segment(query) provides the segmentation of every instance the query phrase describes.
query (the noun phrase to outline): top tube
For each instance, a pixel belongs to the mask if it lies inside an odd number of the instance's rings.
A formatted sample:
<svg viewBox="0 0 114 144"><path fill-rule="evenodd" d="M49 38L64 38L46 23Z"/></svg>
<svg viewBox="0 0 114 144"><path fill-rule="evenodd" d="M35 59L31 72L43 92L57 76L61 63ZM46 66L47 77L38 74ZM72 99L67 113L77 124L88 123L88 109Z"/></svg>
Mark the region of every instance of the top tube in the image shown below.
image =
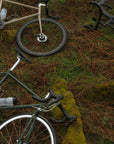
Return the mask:
<svg viewBox="0 0 114 144"><path fill-rule="evenodd" d="M42 103L40 104L34 104L22 105L8 106L2 106L1 105L0 110L8 110L19 109L32 108L39 108L39 112L40 110L40 108L46 103Z"/></svg>
<svg viewBox="0 0 114 144"><path fill-rule="evenodd" d="M36 7L29 5L18 2L13 1L9 0L0 0L3 1L17 5L18 5L30 8L35 9L36 9L37 11L38 7Z"/></svg>
<svg viewBox="0 0 114 144"><path fill-rule="evenodd" d="M0 0L0 11L1 13L2 4L3 0Z"/></svg>

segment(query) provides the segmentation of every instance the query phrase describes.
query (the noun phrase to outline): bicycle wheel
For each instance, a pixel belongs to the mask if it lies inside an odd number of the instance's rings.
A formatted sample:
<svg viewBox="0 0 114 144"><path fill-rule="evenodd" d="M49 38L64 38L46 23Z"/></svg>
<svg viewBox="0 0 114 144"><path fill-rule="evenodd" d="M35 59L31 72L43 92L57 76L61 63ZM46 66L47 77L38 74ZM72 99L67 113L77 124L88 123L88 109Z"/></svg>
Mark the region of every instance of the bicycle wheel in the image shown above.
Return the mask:
<svg viewBox="0 0 114 144"><path fill-rule="evenodd" d="M52 19L47 18L43 18L41 19L43 34L40 34L39 22L38 19L36 19L29 21L22 26L19 30L17 34L17 43L22 51L32 56L46 56L54 54L58 52L65 44L67 40L67 32L64 26L58 22Z"/></svg>
<svg viewBox="0 0 114 144"><path fill-rule="evenodd" d="M21 141L22 142L19 142L19 138L21 135L25 127L32 116L31 114L22 114L24 115L19 115L12 118L3 123L0 127L0 144L14 144L18 143L21 144L25 144L25 140L26 140L30 130L32 123L29 127L29 128L26 133L23 137ZM39 117L36 117L35 126L31 134L30 138L26 144L57 144L56 135L53 128L47 120L41 116L37 116Z"/></svg>
<svg viewBox="0 0 114 144"><path fill-rule="evenodd" d="M101 5L101 8L106 17L110 18L114 17L114 15L112 14L114 14L113 10L109 9L109 7L107 10L107 7L103 5L102 7ZM110 5L112 1L113 4L112 0L106 0L101 3L105 4L109 4ZM113 7L111 8L113 9ZM112 5L111 4L111 6L112 6ZM109 10L109 11L108 12L108 10Z"/></svg>

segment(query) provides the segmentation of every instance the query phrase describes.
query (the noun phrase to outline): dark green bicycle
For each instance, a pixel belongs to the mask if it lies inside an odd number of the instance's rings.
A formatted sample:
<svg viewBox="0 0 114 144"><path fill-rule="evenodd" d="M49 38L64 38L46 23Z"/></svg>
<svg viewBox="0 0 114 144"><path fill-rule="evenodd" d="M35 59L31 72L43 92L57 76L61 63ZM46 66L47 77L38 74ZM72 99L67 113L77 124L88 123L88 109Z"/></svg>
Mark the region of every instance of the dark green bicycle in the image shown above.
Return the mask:
<svg viewBox="0 0 114 144"><path fill-rule="evenodd" d="M10 77L13 79L29 92L31 93L33 99L41 103L25 105L15 105L17 101L16 98L5 98L7 99L0 98L0 111L7 110L20 109L29 108L33 108L35 109L34 113L30 114L23 114L17 115L7 120L0 125L0 144L57 144L57 141L56 134L53 127L52 126L48 121L47 119L40 115L40 112L48 112L55 108L57 105L63 113L64 117L62 120L55 120L55 122L62 123L66 121L67 120L69 121L68 125L72 123L72 122L76 120L76 117L74 116L70 116L65 110L59 101L62 99L63 99L63 95L59 95L55 94L52 90L49 90L49 91L44 98L41 98L35 93L21 82L13 76L12 72L18 64L19 64L20 60L25 60L30 63L32 62L17 48L17 50L19 54L17 57L18 60L16 62L9 71L4 73L5 72L0 73L0 77L1 75L3 77L0 82L0 86L2 85L5 80L9 77Z"/></svg>

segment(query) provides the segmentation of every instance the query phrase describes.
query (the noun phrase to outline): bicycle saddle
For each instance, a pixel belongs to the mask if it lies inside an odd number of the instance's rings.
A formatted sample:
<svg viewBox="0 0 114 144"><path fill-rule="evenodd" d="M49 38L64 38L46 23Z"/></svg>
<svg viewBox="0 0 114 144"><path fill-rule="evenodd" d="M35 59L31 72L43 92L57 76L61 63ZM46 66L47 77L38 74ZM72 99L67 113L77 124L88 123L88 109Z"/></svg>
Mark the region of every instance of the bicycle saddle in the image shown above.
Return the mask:
<svg viewBox="0 0 114 144"><path fill-rule="evenodd" d="M18 52L21 59L26 61L31 64L32 63L29 59L29 58L26 57L17 46L16 48L17 53Z"/></svg>

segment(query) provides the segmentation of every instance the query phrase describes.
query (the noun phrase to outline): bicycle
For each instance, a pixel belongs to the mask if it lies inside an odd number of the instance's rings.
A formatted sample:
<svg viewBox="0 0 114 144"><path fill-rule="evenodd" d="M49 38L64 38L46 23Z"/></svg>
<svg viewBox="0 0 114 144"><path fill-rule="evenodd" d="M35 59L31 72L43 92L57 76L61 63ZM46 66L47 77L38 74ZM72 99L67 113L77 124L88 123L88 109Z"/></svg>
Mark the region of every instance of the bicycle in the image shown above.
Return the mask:
<svg viewBox="0 0 114 144"><path fill-rule="evenodd" d="M88 28L96 30L98 29L99 24L102 24L104 26L108 26L112 28L113 29L114 29L114 25L113 27L114 21L114 15L111 15L113 14L107 11L108 9L112 9L112 5L111 7L107 2L111 2L111 0L96 0L98 1L93 1L89 3L92 4L96 5L99 9L99 17L97 18L93 17L92 19L96 22L97 22L95 26L91 25L85 25L86 28ZM103 15L109 19L107 21L103 23L102 21L101 23L101 19Z"/></svg>
<svg viewBox="0 0 114 144"><path fill-rule="evenodd" d="M17 101L17 99L15 98L13 98L13 103L8 103L6 106L6 103L2 104L2 106L0 106L0 110L8 110L19 109L32 108L37 109L31 114L21 114L13 117L0 124L0 143L3 144L28 144L37 144L35 143L42 144L57 144L57 141L56 134L53 127L52 126L47 119L40 115L40 112L48 112L55 108L57 106L59 107L62 112L64 116L65 117L61 120L56 120L52 118L52 120L53 120L58 123L63 123L67 121L69 121L70 122L66 125L68 126L74 121L76 120L76 116L70 116L65 110L62 105L59 101L63 99L63 95L59 95L55 94L52 90L49 90L49 91L44 98L41 98L35 93L21 82L15 77L13 76L12 72L20 62L22 60L24 60L28 62L28 63L32 63L31 62L17 47L17 52L20 54L17 56L17 60L16 62L11 68L8 72L1 72L0 75L1 76L3 77L0 82L0 87L8 77L11 77L13 79L31 94L33 99L41 103L36 104L20 105L16 105ZM0 97L0 101L2 100Z"/></svg>
<svg viewBox="0 0 114 144"><path fill-rule="evenodd" d="M66 44L67 38L67 32L65 28L62 24L55 20L55 19L59 19L59 16L51 16L49 15L48 4L49 0L41 0L41 3L38 4L38 7L33 6L26 4L9 0L0 0L0 11L2 16L2 10L3 2L7 3L21 6L27 8L33 9L37 11L36 13L26 16L20 17L22 18L17 18L7 21L7 15L2 17L0 17L0 29L3 29L5 25L29 18L31 17L38 16L38 18L31 20L30 20L23 25L21 27L18 31L17 33L16 40L18 45L22 51L31 56L39 57L42 56L47 56L52 55L56 53L60 50L61 50L64 45ZM48 18L41 18L41 7L45 7L45 12Z"/></svg>

